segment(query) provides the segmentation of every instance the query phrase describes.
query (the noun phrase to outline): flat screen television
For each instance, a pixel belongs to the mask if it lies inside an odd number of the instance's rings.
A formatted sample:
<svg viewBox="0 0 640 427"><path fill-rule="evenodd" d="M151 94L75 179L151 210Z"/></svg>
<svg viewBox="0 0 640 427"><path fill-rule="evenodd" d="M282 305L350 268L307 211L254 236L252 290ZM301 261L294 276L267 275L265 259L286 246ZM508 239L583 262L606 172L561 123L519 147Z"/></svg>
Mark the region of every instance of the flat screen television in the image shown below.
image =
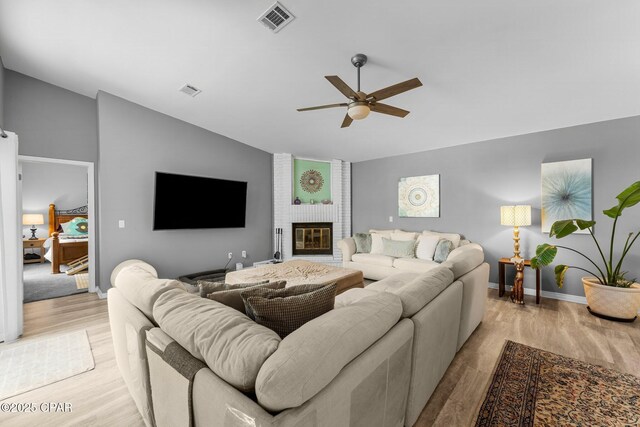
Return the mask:
<svg viewBox="0 0 640 427"><path fill-rule="evenodd" d="M155 173L155 190L153 230L187 229L236 228L245 227L246 205L247 182L234 181L204 177L182 175L159 172Z"/></svg>

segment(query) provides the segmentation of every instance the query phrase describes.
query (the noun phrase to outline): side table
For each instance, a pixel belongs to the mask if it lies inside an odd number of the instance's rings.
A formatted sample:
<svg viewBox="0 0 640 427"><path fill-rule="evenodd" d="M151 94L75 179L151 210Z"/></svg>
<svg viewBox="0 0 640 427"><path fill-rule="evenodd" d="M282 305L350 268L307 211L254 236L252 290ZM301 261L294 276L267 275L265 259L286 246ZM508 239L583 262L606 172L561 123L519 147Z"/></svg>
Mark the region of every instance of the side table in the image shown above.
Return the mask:
<svg viewBox="0 0 640 427"><path fill-rule="evenodd" d="M499 258L499 297L503 296L505 292L505 265L514 265L510 258ZM541 273L541 270L536 268L536 304L540 304ZM525 267L530 267L531 261L526 259L524 262Z"/></svg>
<svg viewBox="0 0 640 427"><path fill-rule="evenodd" d="M31 250L39 249L40 253L39 258L29 259L23 259L23 264L38 263L44 263L45 259L44 257L45 253L44 242L45 244L46 239L24 239L23 242L23 257L24 255L24 249L33 249Z"/></svg>

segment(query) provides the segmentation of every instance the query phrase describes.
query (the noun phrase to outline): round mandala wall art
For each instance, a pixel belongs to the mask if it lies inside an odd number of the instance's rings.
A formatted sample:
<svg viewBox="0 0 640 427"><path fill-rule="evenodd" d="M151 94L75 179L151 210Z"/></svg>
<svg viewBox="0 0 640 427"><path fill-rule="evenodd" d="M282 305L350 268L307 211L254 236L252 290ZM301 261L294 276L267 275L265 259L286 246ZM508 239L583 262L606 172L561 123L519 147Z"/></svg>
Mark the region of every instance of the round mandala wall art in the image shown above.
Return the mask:
<svg viewBox="0 0 640 427"><path fill-rule="evenodd" d="M303 190L309 193L315 193L321 190L323 186L324 182L322 175L319 171L311 169L304 172L301 177L300 182L301 186Z"/></svg>
<svg viewBox="0 0 640 427"><path fill-rule="evenodd" d="M400 217L439 217L440 213L439 204L439 175L429 175L427 176L422 176L401 178L399 182L398 193L398 213Z"/></svg>

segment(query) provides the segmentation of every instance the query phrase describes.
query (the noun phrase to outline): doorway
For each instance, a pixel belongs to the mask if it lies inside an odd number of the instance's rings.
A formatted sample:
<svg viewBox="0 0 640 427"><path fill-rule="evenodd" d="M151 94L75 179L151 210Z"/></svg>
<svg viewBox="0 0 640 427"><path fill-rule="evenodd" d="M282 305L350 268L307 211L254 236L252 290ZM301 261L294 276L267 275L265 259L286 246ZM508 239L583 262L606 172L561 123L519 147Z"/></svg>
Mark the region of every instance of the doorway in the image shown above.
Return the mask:
<svg viewBox="0 0 640 427"><path fill-rule="evenodd" d="M24 297L22 302L26 303L85 292L96 292L95 253L95 188L94 163L88 162L27 156L18 155L20 180L19 191L19 203L22 207L22 220Z"/></svg>

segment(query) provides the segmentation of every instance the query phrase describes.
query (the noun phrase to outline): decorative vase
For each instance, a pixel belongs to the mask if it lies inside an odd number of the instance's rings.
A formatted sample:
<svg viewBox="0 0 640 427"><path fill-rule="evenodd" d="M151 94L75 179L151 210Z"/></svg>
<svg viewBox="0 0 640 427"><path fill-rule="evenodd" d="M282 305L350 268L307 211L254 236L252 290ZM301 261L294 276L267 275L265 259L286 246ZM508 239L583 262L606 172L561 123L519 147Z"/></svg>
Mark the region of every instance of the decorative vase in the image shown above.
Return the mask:
<svg viewBox="0 0 640 427"><path fill-rule="evenodd" d="M299 205L303 202L298 198L300 197L296 197L293 203L296 205Z"/></svg>
<svg viewBox="0 0 640 427"><path fill-rule="evenodd" d="M630 322L634 321L640 308L640 283L634 283L628 288L624 288L601 285L597 278L593 277L583 277L582 280L589 311L596 316L605 318L609 320L622 321Z"/></svg>

